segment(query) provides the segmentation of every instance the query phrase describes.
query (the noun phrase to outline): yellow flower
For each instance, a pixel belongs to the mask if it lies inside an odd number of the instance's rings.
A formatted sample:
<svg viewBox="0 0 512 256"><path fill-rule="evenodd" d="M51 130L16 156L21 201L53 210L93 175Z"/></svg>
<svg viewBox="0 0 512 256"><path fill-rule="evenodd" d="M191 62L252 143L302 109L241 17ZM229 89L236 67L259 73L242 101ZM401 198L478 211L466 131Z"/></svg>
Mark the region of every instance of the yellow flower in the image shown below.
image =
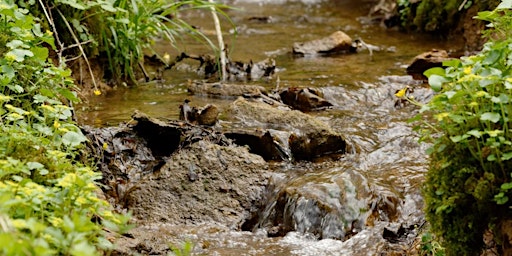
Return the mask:
<svg viewBox="0 0 512 256"><path fill-rule="evenodd" d="M62 219L54 216L52 216L48 218L48 221L55 227L60 227L62 225L63 221Z"/></svg>
<svg viewBox="0 0 512 256"><path fill-rule="evenodd" d="M4 58L8 61L12 62L12 61L16 60L16 55L14 53L10 52L9 52L5 54Z"/></svg>
<svg viewBox="0 0 512 256"><path fill-rule="evenodd" d="M487 95L488 95L488 93L484 91L479 91L475 93L475 96L478 97L483 97Z"/></svg>
<svg viewBox="0 0 512 256"><path fill-rule="evenodd" d="M68 173L62 178L61 178L57 184L57 186L60 186L64 188L71 187L76 181L77 176L76 175L75 173Z"/></svg>
<svg viewBox="0 0 512 256"><path fill-rule="evenodd" d="M466 68L465 66L463 72L467 75L469 75L471 72L472 68L470 66L466 66Z"/></svg>
<svg viewBox="0 0 512 256"><path fill-rule="evenodd" d="M12 119L23 119L23 116L17 113L11 113L7 116L10 117Z"/></svg>
<svg viewBox="0 0 512 256"><path fill-rule="evenodd" d="M94 92L94 95L98 96L102 94L100 90L94 90L93 94Z"/></svg>
<svg viewBox="0 0 512 256"><path fill-rule="evenodd" d="M46 30L46 34L49 34L47 35L52 36L53 34L53 32L49 30Z"/></svg>
<svg viewBox="0 0 512 256"><path fill-rule="evenodd" d="M78 205L82 205L88 203L88 200L83 197L78 197L75 201L76 204Z"/></svg>
<svg viewBox="0 0 512 256"><path fill-rule="evenodd" d="M170 62L170 55L167 53L166 52L163 56L163 59L166 64L169 64Z"/></svg>
<svg viewBox="0 0 512 256"><path fill-rule="evenodd" d="M50 112L55 112L55 110L52 106L48 105L42 105L41 108L48 110Z"/></svg>
<svg viewBox="0 0 512 256"><path fill-rule="evenodd" d="M478 103L473 101L474 102L469 103L469 106L472 107L477 107L479 104Z"/></svg>
<svg viewBox="0 0 512 256"><path fill-rule="evenodd" d="M104 141L102 148L103 146L103 150L107 150L108 148L108 144L105 142Z"/></svg>
<svg viewBox="0 0 512 256"><path fill-rule="evenodd" d="M434 116L437 120L437 121L441 121L445 118L449 116L449 113L445 112L438 114Z"/></svg>
<svg viewBox="0 0 512 256"><path fill-rule="evenodd" d="M56 120L55 120L53 124L53 127L57 129L61 126L59 122Z"/></svg>
<svg viewBox="0 0 512 256"><path fill-rule="evenodd" d="M13 221L12 219L12 224L15 228L20 229L26 228L28 227L27 222L23 219L14 219Z"/></svg>
<svg viewBox="0 0 512 256"><path fill-rule="evenodd" d="M406 87L402 89L395 93L395 96L399 98L403 98L405 95L408 89L408 87Z"/></svg>
<svg viewBox="0 0 512 256"><path fill-rule="evenodd" d="M12 99L12 97L4 95L5 94L0 94L0 102L6 102Z"/></svg>

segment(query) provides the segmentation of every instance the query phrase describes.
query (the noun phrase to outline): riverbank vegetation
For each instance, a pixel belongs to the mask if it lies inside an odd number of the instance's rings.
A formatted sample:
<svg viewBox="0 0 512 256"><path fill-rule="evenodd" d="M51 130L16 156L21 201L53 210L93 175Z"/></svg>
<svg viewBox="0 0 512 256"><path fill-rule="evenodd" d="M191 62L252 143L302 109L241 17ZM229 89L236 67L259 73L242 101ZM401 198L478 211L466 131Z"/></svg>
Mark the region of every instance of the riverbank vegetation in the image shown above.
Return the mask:
<svg viewBox="0 0 512 256"><path fill-rule="evenodd" d="M474 5L479 10L493 10L500 2L500 0L486 0L482 1L460 0L450 0L446 1L426 0L419 1L403 0L397 0L400 25L407 30L416 30L425 32L442 33L447 33L454 30L460 21L463 14Z"/></svg>
<svg viewBox="0 0 512 256"><path fill-rule="evenodd" d="M512 2L504 1L493 11L480 12L477 18L488 22L488 28L483 34L488 40L481 52L476 55L445 62L446 69L436 68L426 71L431 87L439 93L427 104L423 106L417 118L432 121L424 122L420 129L423 135L422 140L434 143L429 150L430 158L430 166L424 188L424 195L426 203L426 216L433 231L446 249L446 255L478 255L484 246L484 232L491 230L495 241L504 244L503 250L509 250L508 238L504 235L510 227L504 225L510 218L512 203L512 172L510 168L512 157L512 135L511 126L512 104Z"/></svg>
<svg viewBox="0 0 512 256"><path fill-rule="evenodd" d="M90 69L90 58L105 60L105 68L111 79L136 80L135 69L143 70L142 59L145 51L150 51L155 37L164 37L172 42L186 29L189 34L200 37L192 27L175 16L177 11L185 5L189 8L220 7L205 1L155 1L143 0L121 1L82 1L78 0L62 1L12 1L0 0L0 127L2 134L0 141L0 245L0 255L95 255L112 250L115 237L128 229L129 214L116 214L105 200L98 198L101 193L97 181L102 178L84 151L87 140L75 122L73 104L78 102L77 87L66 64L77 59L85 60ZM94 82L95 94L101 93Z"/></svg>

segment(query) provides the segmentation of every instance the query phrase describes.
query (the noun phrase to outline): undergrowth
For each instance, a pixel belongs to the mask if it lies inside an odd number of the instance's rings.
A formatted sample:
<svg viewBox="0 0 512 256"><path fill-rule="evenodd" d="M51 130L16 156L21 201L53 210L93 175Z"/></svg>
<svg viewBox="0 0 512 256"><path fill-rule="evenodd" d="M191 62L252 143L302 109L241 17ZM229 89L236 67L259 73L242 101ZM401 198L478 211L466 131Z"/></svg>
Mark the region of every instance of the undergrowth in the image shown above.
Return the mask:
<svg viewBox="0 0 512 256"><path fill-rule="evenodd" d="M493 11L480 12L478 18L489 22L488 29L484 34L490 40L479 54L442 63L446 68L434 68L425 72L433 89L439 92L430 102L422 106L421 113L414 119L423 123L418 128L422 135L422 140L433 144L429 150L430 162L423 193L426 201L426 216L436 237L438 237L447 255L478 255L484 246L483 239L484 232L490 229L500 238L500 222L511 217L512 197L512 108L512 9L512 1L504 1Z"/></svg>
<svg viewBox="0 0 512 256"><path fill-rule="evenodd" d="M73 121L73 109L71 104L78 101L70 71L62 66L56 66L48 59L49 49L55 49L53 33L48 30L42 30L41 20L31 15L28 10L0 0L0 130L2 134L0 141L0 255L95 255L113 248L112 242L117 234L126 231L129 216L114 214L107 202L98 198L97 193L99 189L96 184L101 174L92 169L82 157L80 153L84 146L86 139L79 128Z"/></svg>

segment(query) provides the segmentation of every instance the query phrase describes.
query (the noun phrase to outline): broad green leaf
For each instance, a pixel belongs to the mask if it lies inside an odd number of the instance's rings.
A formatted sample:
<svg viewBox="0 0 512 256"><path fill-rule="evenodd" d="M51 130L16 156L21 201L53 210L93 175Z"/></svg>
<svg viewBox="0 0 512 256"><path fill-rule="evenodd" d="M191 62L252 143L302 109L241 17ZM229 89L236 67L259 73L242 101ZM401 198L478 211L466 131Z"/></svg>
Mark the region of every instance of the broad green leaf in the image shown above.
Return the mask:
<svg viewBox="0 0 512 256"><path fill-rule="evenodd" d="M482 132L478 130L474 129L469 131L465 134L467 134L471 135L477 138L480 138L482 134Z"/></svg>
<svg viewBox="0 0 512 256"><path fill-rule="evenodd" d="M501 158L504 162L505 161L512 159L512 152L506 152L508 153L504 153ZM512 183L508 183L511 184L512 187Z"/></svg>
<svg viewBox="0 0 512 256"><path fill-rule="evenodd" d="M502 205L506 203L507 202L509 198L502 192L500 192L500 193L494 196L494 199L498 205Z"/></svg>
<svg viewBox="0 0 512 256"><path fill-rule="evenodd" d="M492 50L486 54L486 58L483 60L483 64L489 65L494 63L499 59L501 55L501 51L499 50L493 49L495 50Z"/></svg>
<svg viewBox="0 0 512 256"><path fill-rule="evenodd" d="M87 139L84 135L76 132L71 131L67 131L62 137L62 141L66 146L75 147L86 141Z"/></svg>
<svg viewBox="0 0 512 256"><path fill-rule="evenodd" d="M464 135L451 136L450 139L453 141L451 142L457 143L464 140L470 136L468 134L464 134Z"/></svg>
<svg viewBox="0 0 512 256"><path fill-rule="evenodd" d="M38 162L27 162L27 165L30 170L39 169L43 168L44 166L44 165Z"/></svg>
<svg viewBox="0 0 512 256"><path fill-rule="evenodd" d="M14 49L5 54L6 57L9 56L13 58L18 62L23 62L26 56L31 57L35 55L29 50L19 49Z"/></svg>
<svg viewBox="0 0 512 256"><path fill-rule="evenodd" d="M510 183L504 183L501 185L501 189L504 190L508 190L512 189L512 182L508 182Z"/></svg>
<svg viewBox="0 0 512 256"><path fill-rule="evenodd" d="M444 77L439 75L433 74L428 78L428 82L433 90L437 92L441 90L442 88L443 83L448 82L448 80Z"/></svg>
<svg viewBox="0 0 512 256"><path fill-rule="evenodd" d="M427 77L431 77L429 76L436 74L434 75L444 76L446 74L445 69L444 69L440 67L436 67L426 70L423 74Z"/></svg>
<svg viewBox="0 0 512 256"><path fill-rule="evenodd" d="M497 123L500 119L500 114L491 112L487 112L483 114L482 114L480 118L480 120L485 121L490 121L494 123Z"/></svg>
<svg viewBox="0 0 512 256"><path fill-rule="evenodd" d="M443 66L452 67L457 67L459 66L461 62L460 59L449 59L451 60L443 61L442 64Z"/></svg>

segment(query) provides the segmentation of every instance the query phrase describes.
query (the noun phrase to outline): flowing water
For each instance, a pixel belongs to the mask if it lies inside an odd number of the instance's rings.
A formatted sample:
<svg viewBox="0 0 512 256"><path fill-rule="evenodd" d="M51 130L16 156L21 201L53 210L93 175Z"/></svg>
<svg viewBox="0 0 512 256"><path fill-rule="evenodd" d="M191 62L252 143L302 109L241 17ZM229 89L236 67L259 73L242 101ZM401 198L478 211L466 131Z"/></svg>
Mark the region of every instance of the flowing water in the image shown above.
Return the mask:
<svg viewBox="0 0 512 256"><path fill-rule="evenodd" d="M273 90L279 77L279 87L318 87L334 107L328 110L312 113L346 137L353 150L341 158L321 161L298 163L279 162L271 164L274 171L267 198L268 204L253 223L245 227L246 232L207 226L191 227L171 227L178 230L177 241L189 240L202 246L198 252L205 255L379 255L394 252L405 254L411 250L413 238L406 238L394 243L382 237L385 229L396 230L400 227L420 226L423 222L422 206L423 202L419 192L426 168L425 146L419 145L416 136L407 120L414 115L415 107L396 108L394 92L408 85L415 85L414 97L420 100L428 99L432 92L405 74L405 67L415 55L434 48L455 51L461 50L461 42L452 42L417 34L405 34L370 22L366 17L373 1L367 0L233 0L224 2L237 8L227 11L237 28L223 20L226 42L229 46L231 59L247 62L251 60L256 62L270 57L276 60L278 71L271 80L252 82ZM163 82L153 82L130 88L120 86L106 95L92 98L80 108L79 115L81 123L97 126L113 125L129 120L135 108L155 117L178 119L178 105L187 97L195 105L216 104L222 110L234 100L191 95L185 91L188 79L202 79L201 75L194 72L198 63L185 61L165 73ZM321 57L295 57L290 53L293 42L301 42L324 37L339 29L353 38L361 38L367 43L381 48L372 55L364 51L356 54ZM208 47L185 38L180 43L177 50L163 42L157 46L159 52L175 56L182 51L192 54L209 53ZM214 38L210 13L204 10L184 13L183 18ZM269 237L267 231L279 221L291 222L298 232L289 232L283 237ZM256 22L254 17L266 17L267 22ZM284 214L277 212L278 207L285 208Z"/></svg>

